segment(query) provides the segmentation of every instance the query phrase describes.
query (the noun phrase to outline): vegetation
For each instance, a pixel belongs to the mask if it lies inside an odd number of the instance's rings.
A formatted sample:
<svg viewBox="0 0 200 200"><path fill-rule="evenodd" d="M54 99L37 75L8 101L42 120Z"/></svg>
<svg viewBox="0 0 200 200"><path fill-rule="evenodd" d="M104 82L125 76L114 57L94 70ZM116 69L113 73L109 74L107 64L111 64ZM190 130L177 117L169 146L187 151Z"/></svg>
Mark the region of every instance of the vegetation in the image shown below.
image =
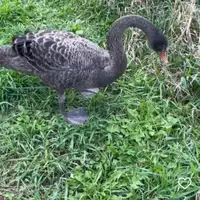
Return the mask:
<svg viewBox="0 0 200 200"><path fill-rule="evenodd" d="M198 3L193 0L162 0L143 1L101 0L69 0L65 1L25 0L1 0L0 5L0 44L9 44L13 35L22 33L26 29L36 30L38 28L54 28L72 31L85 37L97 43L101 46L105 46L106 33L111 23L121 15L130 14L141 15L148 18L166 34L169 40L169 48L168 53L169 65L165 67L161 66L157 55L147 47L144 34L135 29L126 31L124 42L129 61L125 74L113 84L103 89L91 99L85 99L74 91L67 91L67 109L81 105L87 109L90 117L89 122L83 126L74 126L66 123L58 113L58 105L55 92L43 85L38 78L1 68L0 69L0 199L30 199L101 200L136 200L193 199L200 186L200 98L199 76L200 54L200 9Z"/></svg>

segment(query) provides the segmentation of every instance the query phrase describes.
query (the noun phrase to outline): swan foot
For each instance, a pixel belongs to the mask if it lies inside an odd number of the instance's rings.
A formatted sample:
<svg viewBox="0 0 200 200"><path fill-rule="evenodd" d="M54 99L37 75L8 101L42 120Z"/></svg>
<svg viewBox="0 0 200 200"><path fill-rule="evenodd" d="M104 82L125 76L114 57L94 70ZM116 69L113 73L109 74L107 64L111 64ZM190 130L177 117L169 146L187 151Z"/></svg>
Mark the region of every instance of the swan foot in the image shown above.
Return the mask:
<svg viewBox="0 0 200 200"><path fill-rule="evenodd" d="M92 89L87 89L82 92L81 91L81 95L85 97L86 98L91 98L96 94L99 92L99 88L90 88Z"/></svg>
<svg viewBox="0 0 200 200"><path fill-rule="evenodd" d="M72 124L77 125L81 125L85 123L87 121L88 117L87 112L81 107L79 108L78 108L66 113L64 117L65 117L65 121L66 121Z"/></svg>

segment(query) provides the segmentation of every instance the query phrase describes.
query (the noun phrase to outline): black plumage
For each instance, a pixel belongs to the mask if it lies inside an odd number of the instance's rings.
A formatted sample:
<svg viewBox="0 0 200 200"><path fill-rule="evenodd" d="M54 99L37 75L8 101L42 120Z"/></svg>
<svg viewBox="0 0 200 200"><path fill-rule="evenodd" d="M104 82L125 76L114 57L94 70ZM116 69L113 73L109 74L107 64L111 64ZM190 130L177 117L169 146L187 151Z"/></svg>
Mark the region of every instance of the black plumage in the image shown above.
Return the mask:
<svg viewBox="0 0 200 200"><path fill-rule="evenodd" d="M18 71L38 76L43 82L58 92L59 102L61 113L65 116L67 120L73 123L82 123L85 119L86 114L84 110L80 109L70 113L66 114L64 110L64 91L68 88L73 88L81 92L90 89L103 87L110 84L123 74L126 68L127 61L122 42L122 35L125 29L129 27L136 27L141 29L146 35L149 45L154 51L165 52L167 47L167 40L163 34L148 20L140 16L133 16L131 15L122 17L115 21L110 28L107 37L107 50L101 48L93 42L69 32L52 30L42 30L35 32L26 32L21 36L14 36L11 45L0 47L0 64L8 68L14 69ZM81 117L82 119L76 120L77 117ZM73 117L73 120L68 119Z"/></svg>

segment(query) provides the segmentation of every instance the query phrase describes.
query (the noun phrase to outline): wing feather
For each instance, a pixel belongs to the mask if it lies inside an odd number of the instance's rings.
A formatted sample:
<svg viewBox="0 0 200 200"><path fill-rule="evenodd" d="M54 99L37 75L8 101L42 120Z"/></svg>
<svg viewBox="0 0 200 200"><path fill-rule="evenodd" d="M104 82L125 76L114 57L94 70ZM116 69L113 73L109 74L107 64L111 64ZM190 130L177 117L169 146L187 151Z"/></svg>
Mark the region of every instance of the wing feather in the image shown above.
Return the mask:
<svg viewBox="0 0 200 200"><path fill-rule="evenodd" d="M40 72L45 72L55 70L73 70L77 69L82 70L92 70L92 68L100 67L102 62L109 57L108 53L97 45L90 41L74 34L69 32L59 31L39 31L35 33L28 32L22 36L15 36L13 39L13 48L19 55L24 57L31 65L34 69Z"/></svg>

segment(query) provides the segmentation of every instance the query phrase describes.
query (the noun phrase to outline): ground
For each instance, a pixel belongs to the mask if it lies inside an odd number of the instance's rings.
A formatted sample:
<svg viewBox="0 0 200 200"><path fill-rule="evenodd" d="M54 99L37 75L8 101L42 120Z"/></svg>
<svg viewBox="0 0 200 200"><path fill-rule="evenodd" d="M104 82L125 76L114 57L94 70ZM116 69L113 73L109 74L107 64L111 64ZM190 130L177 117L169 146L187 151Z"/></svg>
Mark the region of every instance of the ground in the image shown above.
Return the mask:
<svg viewBox="0 0 200 200"><path fill-rule="evenodd" d="M162 30L169 40L168 57L170 64L166 67L161 66L158 55L147 47L144 35L136 29L125 31L124 44L127 53L128 63L126 72L114 83L101 91L91 99L85 99L73 91L66 91L67 99L67 109L80 106L86 107L90 117L88 122L83 126L74 126L66 123L59 114L56 93L42 84L38 78L15 72L1 67L0 69L0 199L29 199L102 200L136 200L193 199L200 188L200 105L199 69L200 61L200 45L199 41L200 31L199 23L200 17L199 5L193 0L168 0L136 1L76 0L61 1L53 0L49 1L41 0L36 1L2 0L0 4L0 44L9 44L13 34L21 34L25 29L35 30L39 28L52 28L72 31L85 37L104 47L109 26L119 17L126 14L136 14L146 17Z"/></svg>

